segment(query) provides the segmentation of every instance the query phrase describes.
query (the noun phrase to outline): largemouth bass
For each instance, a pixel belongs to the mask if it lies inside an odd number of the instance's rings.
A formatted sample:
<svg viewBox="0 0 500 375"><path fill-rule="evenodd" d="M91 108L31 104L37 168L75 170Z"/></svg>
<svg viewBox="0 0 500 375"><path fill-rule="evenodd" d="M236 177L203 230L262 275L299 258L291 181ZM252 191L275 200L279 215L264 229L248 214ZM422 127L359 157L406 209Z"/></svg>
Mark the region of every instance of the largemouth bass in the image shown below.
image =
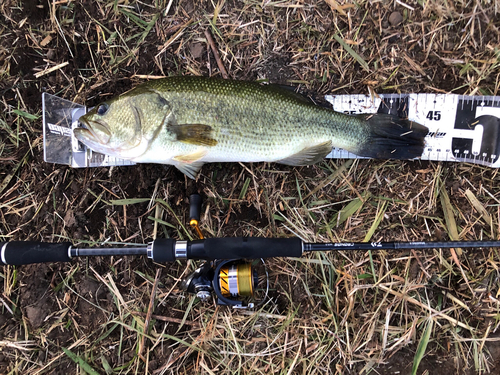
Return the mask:
<svg viewBox="0 0 500 375"><path fill-rule="evenodd" d="M140 163L160 163L173 165L193 180L204 163L215 162L274 162L297 166L309 165L319 162L336 146L360 156L387 159L411 159L421 156L424 146L424 138L428 131L426 127L391 115L380 114L351 116L318 106L301 95L278 86L250 82L226 80L202 77L170 77L144 83L126 93L98 105L79 120L85 127L73 129L77 139L95 151Z"/></svg>

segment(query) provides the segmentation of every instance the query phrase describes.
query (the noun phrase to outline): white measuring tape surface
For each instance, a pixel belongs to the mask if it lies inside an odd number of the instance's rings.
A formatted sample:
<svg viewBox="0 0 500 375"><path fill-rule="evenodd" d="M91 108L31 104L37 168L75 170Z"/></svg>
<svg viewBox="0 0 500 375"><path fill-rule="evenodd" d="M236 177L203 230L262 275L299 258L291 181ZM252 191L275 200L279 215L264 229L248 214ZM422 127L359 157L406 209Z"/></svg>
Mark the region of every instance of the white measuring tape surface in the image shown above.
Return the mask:
<svg viewBox="0 0 500 375"><path fill-rule="evenodd" d="M484 165L496 168L500 167L500 97L486 96L466 96L450 94L382 94L375 98L365 95L330 95L325 97L332 105L335 111L351 114L374 113L384 113L397 115L427 126L430 134L426 137L426 145L421 160L466 162ZM335 148L327 157L334 158L359 158L344 150Z"/></svg>

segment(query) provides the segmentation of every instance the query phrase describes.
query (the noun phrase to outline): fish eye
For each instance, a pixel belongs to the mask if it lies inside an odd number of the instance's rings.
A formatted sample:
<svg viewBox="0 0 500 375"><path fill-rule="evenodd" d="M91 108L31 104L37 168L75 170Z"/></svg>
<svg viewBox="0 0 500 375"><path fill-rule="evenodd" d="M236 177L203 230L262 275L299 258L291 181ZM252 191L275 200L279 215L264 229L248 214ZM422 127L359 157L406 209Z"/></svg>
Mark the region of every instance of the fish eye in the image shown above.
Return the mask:
<svg viewBox="0 0 500 375"><path fill-rule="evenodd" d="M97 109L97 114L102 116L103 115L107 114L106 113L109 109L109 105L105 103L103 103L99 105Z"/></svg>

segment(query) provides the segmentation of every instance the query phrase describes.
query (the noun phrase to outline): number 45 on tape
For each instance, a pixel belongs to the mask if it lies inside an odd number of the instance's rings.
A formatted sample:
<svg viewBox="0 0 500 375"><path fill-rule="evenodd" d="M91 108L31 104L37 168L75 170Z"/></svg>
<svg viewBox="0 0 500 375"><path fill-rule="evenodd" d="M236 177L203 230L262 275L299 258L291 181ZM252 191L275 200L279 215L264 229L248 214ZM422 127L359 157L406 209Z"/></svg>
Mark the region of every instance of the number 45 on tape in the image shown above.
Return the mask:
<svg viewBox="0 0 500 375"><path fill-rule="evenodd" d="M330 95L326 97L336 111L350 114L373 113L380 113L393 114L427 126L430 134L426 137L426 147L421 159L426 160L468 162L497 168L500 167L500 97L486 96L466 96L451 94L381 94L376 98L364 95ZM357 156L340 149L335 149L326 157L337 158L357 158Z"/></svg>

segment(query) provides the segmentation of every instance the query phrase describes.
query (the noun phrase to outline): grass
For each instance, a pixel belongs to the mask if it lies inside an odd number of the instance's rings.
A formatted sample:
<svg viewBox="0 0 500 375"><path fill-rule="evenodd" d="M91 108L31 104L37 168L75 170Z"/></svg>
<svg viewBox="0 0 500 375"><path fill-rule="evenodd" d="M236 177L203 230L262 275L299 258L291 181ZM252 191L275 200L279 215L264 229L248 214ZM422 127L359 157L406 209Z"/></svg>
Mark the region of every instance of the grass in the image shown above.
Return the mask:
<svg viewBox="0 0 500 375"><path fill-rule="evenodd" d="M173 169L149 165L131 167L75 170L42 162L40 97L43 90L89 106L126 90L147 78L181 74L222 76L224 69L230 78L293 84L313 96L329 93L423 92L500 95L498 7L495 2L476 0L449 2L436 0L383 2L365 1L183 1L159 0L153 3L97 0L86 8L78 2L29 3L13 0L0 4L2 18L0 52L0 240L74 241L89 244L114 243L146 243L156 237L197 238L189 228L187 196L197 190L205 197L200 226L205 236L297 236L312 242L396 241L498 238L500 194L497 169L461 164L359 160L328 160L312 167L294 168L271 164L230 164L205 166L197 183L186 180ZM159 265L140 258L79 259L74 263L2 268L0 372L10 374L82 373L123 374L152 373L359 374L412 373L412 367L419 373L485 373L498 371L500 296L498 278L499 251L495 249L436 251L331 252L267 261L270 285L269 300L254 311L237 311L203 302L179 290L180 280L197 267L193 261ZM394 10L404 18L399 25L388 21Z"/></svg>

